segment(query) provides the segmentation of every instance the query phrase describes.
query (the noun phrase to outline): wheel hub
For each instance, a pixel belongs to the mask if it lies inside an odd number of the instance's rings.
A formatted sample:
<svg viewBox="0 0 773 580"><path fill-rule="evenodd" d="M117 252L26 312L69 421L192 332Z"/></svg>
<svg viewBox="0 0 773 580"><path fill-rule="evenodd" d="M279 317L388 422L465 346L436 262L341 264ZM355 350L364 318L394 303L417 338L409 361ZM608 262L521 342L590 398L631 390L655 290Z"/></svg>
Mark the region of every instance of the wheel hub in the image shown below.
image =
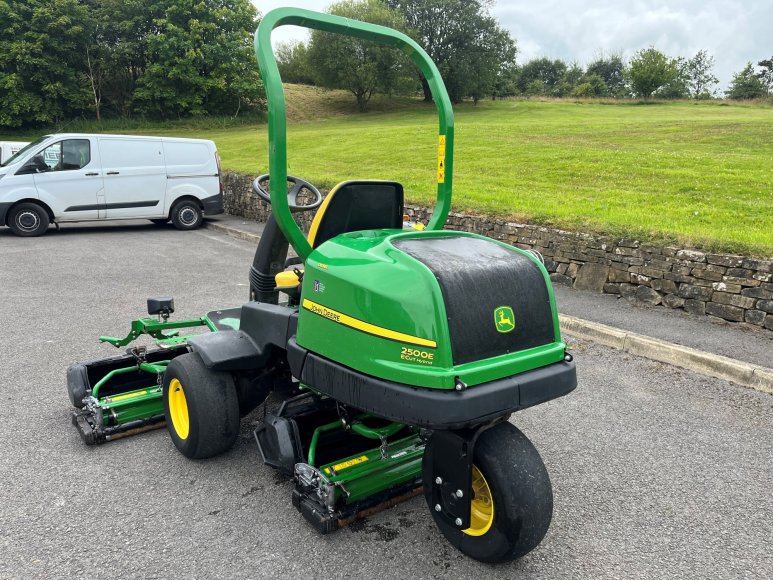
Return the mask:
<svg viewBox="0 0 773 580"><path fill-rule="evenodd" d="M30 211L25 211L18 214L16 218L16 222L19 228L28 231L33 231L38 227L40 223L40 219L38 215L34 212Z"/></svg>
<svg viewBox="0 0 773 580"><path fill-rule="evenodd" d="M181 383L176 377L169 383L169 393L168 397L169 411L171 416L174 429L179 438L183 440L187 439L189 433L190 425L187 403L186 397Z"/></svg>
<svg viewBox="0 0 773 580"><path fill-rule="evenodd" d="M196 220L196 213L191 207L186 207L181 210L179 214L179 218L182 223L186 225L192 225Z"/></svg>
<svg viewBox="0 0 773 580"><path fill-rule="evenodd" d="M494 516L494 508L491 490L484 476L476 466L472 467L472 486L473 494L471 504L471 526L463 531L465 534L473 536L481 536L488 532L493 522Z"/></svg>

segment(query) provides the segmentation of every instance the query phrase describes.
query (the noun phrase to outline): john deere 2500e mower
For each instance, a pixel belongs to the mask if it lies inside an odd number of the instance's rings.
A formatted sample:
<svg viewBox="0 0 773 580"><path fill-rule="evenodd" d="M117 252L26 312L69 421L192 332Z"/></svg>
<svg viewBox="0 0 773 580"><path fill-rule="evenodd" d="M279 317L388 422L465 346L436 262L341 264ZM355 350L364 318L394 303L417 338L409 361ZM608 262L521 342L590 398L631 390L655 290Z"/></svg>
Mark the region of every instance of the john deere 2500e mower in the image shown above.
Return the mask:
<svg viewBox="0 0 773 580"><path fill-rule="evenodd" d="M72 419L89 444L166 423L175 447L188 458L201 459L227 451L237 439L240 418L261 404L272 391L285 402L259 422L254 434L264 463L294 478L292 502L306 519L324 534L367 514L421 492L441 533L463 553L484 562L504 562L535 549L546 533L552 516L552 487L545 467L534 445L508 420L512 413L567 394L576 387L575 367L560 337L554 298L547 273L537 256L483 236L442 230L451 204L453 164L453 110L438 70L422 48L402 33L384 27L289 7L266 13L256 33L256 50L267 93L269 120L269 174L256 179L253 190L273 207L250 269L250 300L240 308L214 311L196 320L169 322L172 299L149 300L150 312L161 318L136 320L128 337L104 340L123 347L143 333L156 337L161 349L134 348L127 355L73 366L68 374L69 395L78 409ZM400 48L413 60L429 83L439 115L436 207L425 231L403 228L403 187L395 181L343 181L324 198L311 183L287 175L285 104L283 89L270 42L271 31L279 25L296 25L365 39ZM317 210L307 238L296 224L291 213ZM169 329L201 325L212 332L180 337ZM288 244L293 246L299 258L287 260Z"/></svg>

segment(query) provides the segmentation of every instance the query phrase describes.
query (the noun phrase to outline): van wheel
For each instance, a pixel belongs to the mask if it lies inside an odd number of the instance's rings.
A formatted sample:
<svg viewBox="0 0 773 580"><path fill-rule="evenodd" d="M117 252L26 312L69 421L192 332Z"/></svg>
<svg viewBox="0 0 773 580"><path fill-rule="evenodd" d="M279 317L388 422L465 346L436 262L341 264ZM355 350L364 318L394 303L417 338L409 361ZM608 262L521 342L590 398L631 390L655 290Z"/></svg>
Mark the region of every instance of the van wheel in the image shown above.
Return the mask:
<svg viewBox="0 0 773 580"><path fill-rule="evenodd" d="M14 207L11 211L8 217L8 225L13 233L19 236L30 237L40 236L46 233L49 226L50 220L48 214L44 208L35 203L25 202Z"/></svg>
<svg viewBox="0 0 773 580"><path fill-rule="evenodd" d="M190 230L198 228L203 223L203 213L197 202L190 200L184 200L179 202L172 208L171 217L173 224L178 230Z"/></svg>

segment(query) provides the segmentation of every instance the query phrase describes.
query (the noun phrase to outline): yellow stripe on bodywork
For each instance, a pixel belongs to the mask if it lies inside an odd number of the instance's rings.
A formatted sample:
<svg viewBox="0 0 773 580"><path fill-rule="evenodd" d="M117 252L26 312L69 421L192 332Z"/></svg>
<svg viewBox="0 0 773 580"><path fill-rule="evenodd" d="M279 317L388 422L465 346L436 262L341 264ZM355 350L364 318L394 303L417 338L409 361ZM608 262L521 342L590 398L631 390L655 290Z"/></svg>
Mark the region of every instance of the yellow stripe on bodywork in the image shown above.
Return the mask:
<svg viewBox="0 0 773 580"><path fill-rule="evenodd" d="M321 316L332 321L372 335L400 342L431 348L436 348L438 344L434 341L402 333L374 325L360 320L331 309L307 299L303 299L303 307L311 312Z"/></svg>

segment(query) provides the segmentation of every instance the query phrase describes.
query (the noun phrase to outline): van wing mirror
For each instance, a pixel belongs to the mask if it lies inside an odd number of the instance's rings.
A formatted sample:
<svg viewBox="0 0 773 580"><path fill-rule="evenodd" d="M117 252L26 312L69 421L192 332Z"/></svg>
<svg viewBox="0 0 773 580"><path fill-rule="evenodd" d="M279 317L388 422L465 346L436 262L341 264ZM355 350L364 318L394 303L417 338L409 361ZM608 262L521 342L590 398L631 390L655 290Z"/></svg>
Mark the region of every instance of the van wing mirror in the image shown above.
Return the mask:
<svg viewBox="0 0 773 580"><path fill-rule="evenodd" d="M16 173L16 175L22 175L38 173L39 171L36 163L32 159L23 165Z"/></svg>

